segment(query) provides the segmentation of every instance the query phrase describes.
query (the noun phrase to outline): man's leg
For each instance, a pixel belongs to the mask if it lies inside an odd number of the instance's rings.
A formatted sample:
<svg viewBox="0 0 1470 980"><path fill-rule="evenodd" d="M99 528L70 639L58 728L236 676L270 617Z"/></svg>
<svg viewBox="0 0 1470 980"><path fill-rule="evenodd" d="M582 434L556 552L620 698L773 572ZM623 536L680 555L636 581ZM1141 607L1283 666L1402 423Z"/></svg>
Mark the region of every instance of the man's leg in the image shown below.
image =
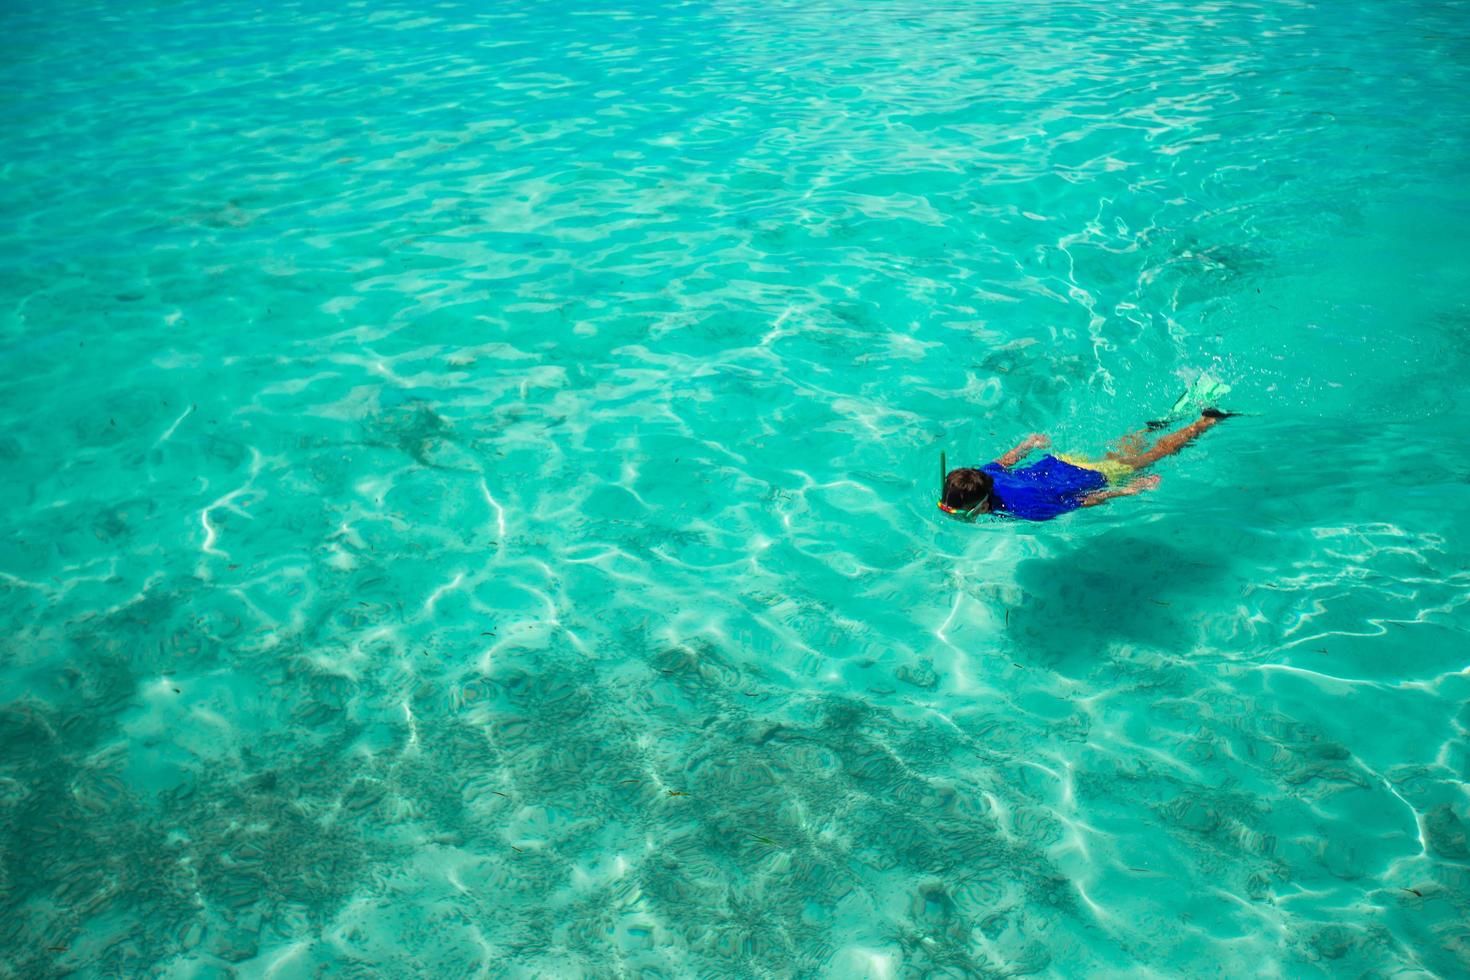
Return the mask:
<svg viewBox="0 0 1470 980"><path fill-rule="evenodd" d="M1135 455L1122 457L1121 462L1136 469L1143 469L1164 457L1177 452L1187 444L1221 421L1218 417L1203 416L1184 428L1161 437L1148 449Z"/></svg>
<svg viewBox="0 0 1470 980"><path fill-rule="evenodd" d="M1130 457L1137 456L1147 451L1148 447L1147 439L1151 430L1145 429L1140 429L1121 437L1114 442L1113 447L1105 455L1106 459L1122 461Z"/></svg>

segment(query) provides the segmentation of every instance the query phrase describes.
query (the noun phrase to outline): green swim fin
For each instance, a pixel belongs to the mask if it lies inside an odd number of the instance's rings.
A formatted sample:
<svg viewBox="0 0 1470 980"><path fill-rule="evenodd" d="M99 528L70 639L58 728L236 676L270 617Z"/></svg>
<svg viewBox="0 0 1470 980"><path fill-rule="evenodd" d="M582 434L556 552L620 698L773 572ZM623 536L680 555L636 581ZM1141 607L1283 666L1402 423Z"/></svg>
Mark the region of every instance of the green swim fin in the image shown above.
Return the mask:
<svg viewBox="0 0 1470 980"><path fill-rule="evenodd" d="M1148 428L1155 429L1166 427L1187 417L1197 414L1206 408L1213 407L1223 396L1231 391L1231 386L1221 381L1205 370L1192 380L1163 418L1149 421Z"/></svg>

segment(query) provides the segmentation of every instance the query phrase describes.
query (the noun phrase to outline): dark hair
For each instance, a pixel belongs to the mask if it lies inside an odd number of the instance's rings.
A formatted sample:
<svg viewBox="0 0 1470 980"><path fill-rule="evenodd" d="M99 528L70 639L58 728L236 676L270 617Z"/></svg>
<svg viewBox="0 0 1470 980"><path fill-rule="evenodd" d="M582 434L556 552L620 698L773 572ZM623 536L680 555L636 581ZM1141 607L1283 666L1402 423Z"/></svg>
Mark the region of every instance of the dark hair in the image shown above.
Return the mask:
<svg viewBox="0 0 1470 980"><path fill-rule="evenodd" d="M943 490L943 503L954 510L965 511L972 509L991 494L993 485L992 477L980 470L972 468L959 468L950 472L945 478Z"/></svg>

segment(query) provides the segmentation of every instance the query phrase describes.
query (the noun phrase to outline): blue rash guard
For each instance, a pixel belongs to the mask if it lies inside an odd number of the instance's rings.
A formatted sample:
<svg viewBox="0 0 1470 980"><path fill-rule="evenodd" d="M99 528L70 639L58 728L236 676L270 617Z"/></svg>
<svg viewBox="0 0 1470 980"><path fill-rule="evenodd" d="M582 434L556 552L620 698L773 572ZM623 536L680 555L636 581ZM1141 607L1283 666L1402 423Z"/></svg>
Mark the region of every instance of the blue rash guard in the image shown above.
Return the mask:
<svg viewBox="0 0 1470 980"><path fill-rule="evenodd" d="M1106 486L1107 481L1102 473L1070 464L1049 454L1029 466L1006 469L994 462L985 465L980 469L993 479L992 511L1032 521L1044 521L1079 508L1087 494Z"/></svg>

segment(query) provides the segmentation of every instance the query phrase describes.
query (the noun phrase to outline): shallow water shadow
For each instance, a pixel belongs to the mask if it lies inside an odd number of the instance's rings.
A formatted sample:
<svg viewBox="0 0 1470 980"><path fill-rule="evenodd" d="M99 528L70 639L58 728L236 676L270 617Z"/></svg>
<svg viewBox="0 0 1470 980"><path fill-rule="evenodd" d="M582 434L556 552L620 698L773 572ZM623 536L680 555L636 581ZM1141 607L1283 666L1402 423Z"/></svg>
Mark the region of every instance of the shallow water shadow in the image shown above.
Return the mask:
<svg viewBox="0 0 1470 980"><path fill-rule="evenodd" d="M1009 612L1007 630L1019 656L1068 673L1085 674L1115 642L1122 641L1172 651L1190 647L1196 628L1189 618L1190 599L1213 593L1226 568L1225 556L1198 550L1187 551L1132 530L1117 530L1084 540L1061 554L1022 562L1017 569L1017 582L1027 594L1022 604Z"/></svg>

